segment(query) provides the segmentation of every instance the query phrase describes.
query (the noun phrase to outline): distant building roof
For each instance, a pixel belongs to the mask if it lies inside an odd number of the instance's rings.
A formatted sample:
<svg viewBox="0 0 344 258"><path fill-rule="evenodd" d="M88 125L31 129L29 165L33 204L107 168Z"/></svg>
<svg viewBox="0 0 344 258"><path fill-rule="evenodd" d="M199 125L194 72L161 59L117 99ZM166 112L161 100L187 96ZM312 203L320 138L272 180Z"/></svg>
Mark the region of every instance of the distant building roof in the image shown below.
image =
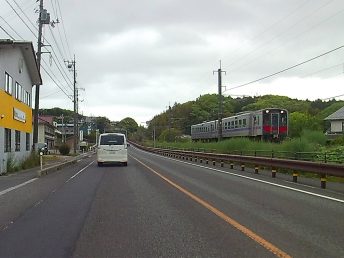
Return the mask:
<svg viewBox="0 0 344 258"><path fill-rule="evenodd" d="M338 110L330 115L323 120L344 120L344 106Z"/></svg>
<svg viewBox="0 0 344 258"><path fill-rule="evenodd" d="M37 64L36 55L31 41L21 41L6 39L0 39L0 49L12 48L16 48L16 47L20 48L21 52L23 56L33 85L42 85L42 79Z"/></svg>

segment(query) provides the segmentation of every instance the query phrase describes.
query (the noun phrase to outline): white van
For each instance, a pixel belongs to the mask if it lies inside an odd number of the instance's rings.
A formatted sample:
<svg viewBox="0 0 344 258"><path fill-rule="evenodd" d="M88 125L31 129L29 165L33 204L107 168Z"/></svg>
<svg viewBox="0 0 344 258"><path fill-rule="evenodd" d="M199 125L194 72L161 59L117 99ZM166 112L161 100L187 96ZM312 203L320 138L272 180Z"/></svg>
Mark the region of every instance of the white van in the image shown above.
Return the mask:
<svg viewBox="0 0 344 258"><path fill-rule="evenodd" d="M125 166L127 166L127 162L128 158L127 153L127 143L126 138L124 134L116 133L104 133L99 136L98 146L97 153L97 158L98 166L102 166L105 163L120 163L124 165Z"/></svg>

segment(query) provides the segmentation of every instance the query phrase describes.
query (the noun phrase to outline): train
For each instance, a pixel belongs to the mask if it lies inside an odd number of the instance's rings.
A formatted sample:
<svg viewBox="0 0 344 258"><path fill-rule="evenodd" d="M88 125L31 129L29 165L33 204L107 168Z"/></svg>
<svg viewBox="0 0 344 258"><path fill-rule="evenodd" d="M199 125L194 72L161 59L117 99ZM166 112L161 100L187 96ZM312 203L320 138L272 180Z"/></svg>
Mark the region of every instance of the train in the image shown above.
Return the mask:
<svg viewBox="0 0 344 258"><path fill-rule="evenodd" d="M245 137L251 138L259 140L272 141L280 142L288 136L288 112L286 109L276 108L266 108L259 110L242 112L232 116L228 117L222 119L222 138ZM191 126L191 139L194 141L206 141L217 140L219 132L218 127L218 119L197 124Z"/></svg>

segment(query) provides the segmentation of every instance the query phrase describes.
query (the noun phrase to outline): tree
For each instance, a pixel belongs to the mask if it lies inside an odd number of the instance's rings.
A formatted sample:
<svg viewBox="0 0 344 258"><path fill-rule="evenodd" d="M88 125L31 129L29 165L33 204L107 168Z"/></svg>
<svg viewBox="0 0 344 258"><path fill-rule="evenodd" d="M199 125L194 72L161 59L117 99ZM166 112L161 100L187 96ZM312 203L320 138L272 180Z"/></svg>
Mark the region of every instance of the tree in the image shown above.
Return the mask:
<svg viewBox="0 0 344 258"><path fill-rule="evenodd" d="M110 120L108 118L104 117L97 117L96 120L96 127L99 131L100 133L104 133L106 130L106 128L109 128L110 124Z"/></svg>
<svg viewBox="0 0 344 258"><path fill-rule="evenodd" d="M298 112L294 112L290 114L289 115L289 136L292 137L300 137L303 131L306 130L322 130L318 127L320 127L319 121L315 120L312 116L306 113Z"/></svg>
<svg viewBox="0 0 344 258"><path fill-rule="evenodd" d="M139 127L137 123L133 118L127 117L123 119L118 123L119 130L120 129L124 129L129 134L131 134L137 131L138 127Z"/></svg>

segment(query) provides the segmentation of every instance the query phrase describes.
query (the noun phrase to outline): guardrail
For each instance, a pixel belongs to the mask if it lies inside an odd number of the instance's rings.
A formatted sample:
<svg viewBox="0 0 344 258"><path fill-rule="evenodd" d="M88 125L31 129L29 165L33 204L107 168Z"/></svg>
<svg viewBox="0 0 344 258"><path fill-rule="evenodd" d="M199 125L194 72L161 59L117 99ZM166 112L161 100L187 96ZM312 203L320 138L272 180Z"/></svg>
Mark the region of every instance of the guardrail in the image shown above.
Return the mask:
<svg viewBox="0 0 344 258"><path fill-rule="evenodd" d="M226 163L230 164L230 168L234 169L234 163L239 163L243 172L246 164L254 165L256 174L259 174L259 166L270 167L272 177L276 177L277 169L287 169L293 171L293 182L296 182L300 172L312 172L310 173L320 174L321 188L326 188L327 175L328 176L344 177L344 165L338 164L332 164L299 160L294 160L271 157L246 156L242 155L226 154L221 154L205 152L200 152L180 150L175 150L160 148L155 148L143 146L133 142L129 142L133 145L141 149L163 155L191 161L197 161L208 164L211 162L214 166L217 162L223 167L225 162Z"/></svg>
<svg viewBox="0 0 344 258"><path fill-rule="evenodd" d="M344 164L344 152L329 152L331 151L323 152L295 152L285 151L263 150L233 150L225 153L226 154L234 155L255 156L265 157L278 158L286 159L301 160L318 162L331 163L335 163ZM216 153L216 150L207 149L201 148L188 148L181 150L188 151L199 152ZM159 148L175 150L179 150L172 147L168 147L156 146Z"/></svg>

